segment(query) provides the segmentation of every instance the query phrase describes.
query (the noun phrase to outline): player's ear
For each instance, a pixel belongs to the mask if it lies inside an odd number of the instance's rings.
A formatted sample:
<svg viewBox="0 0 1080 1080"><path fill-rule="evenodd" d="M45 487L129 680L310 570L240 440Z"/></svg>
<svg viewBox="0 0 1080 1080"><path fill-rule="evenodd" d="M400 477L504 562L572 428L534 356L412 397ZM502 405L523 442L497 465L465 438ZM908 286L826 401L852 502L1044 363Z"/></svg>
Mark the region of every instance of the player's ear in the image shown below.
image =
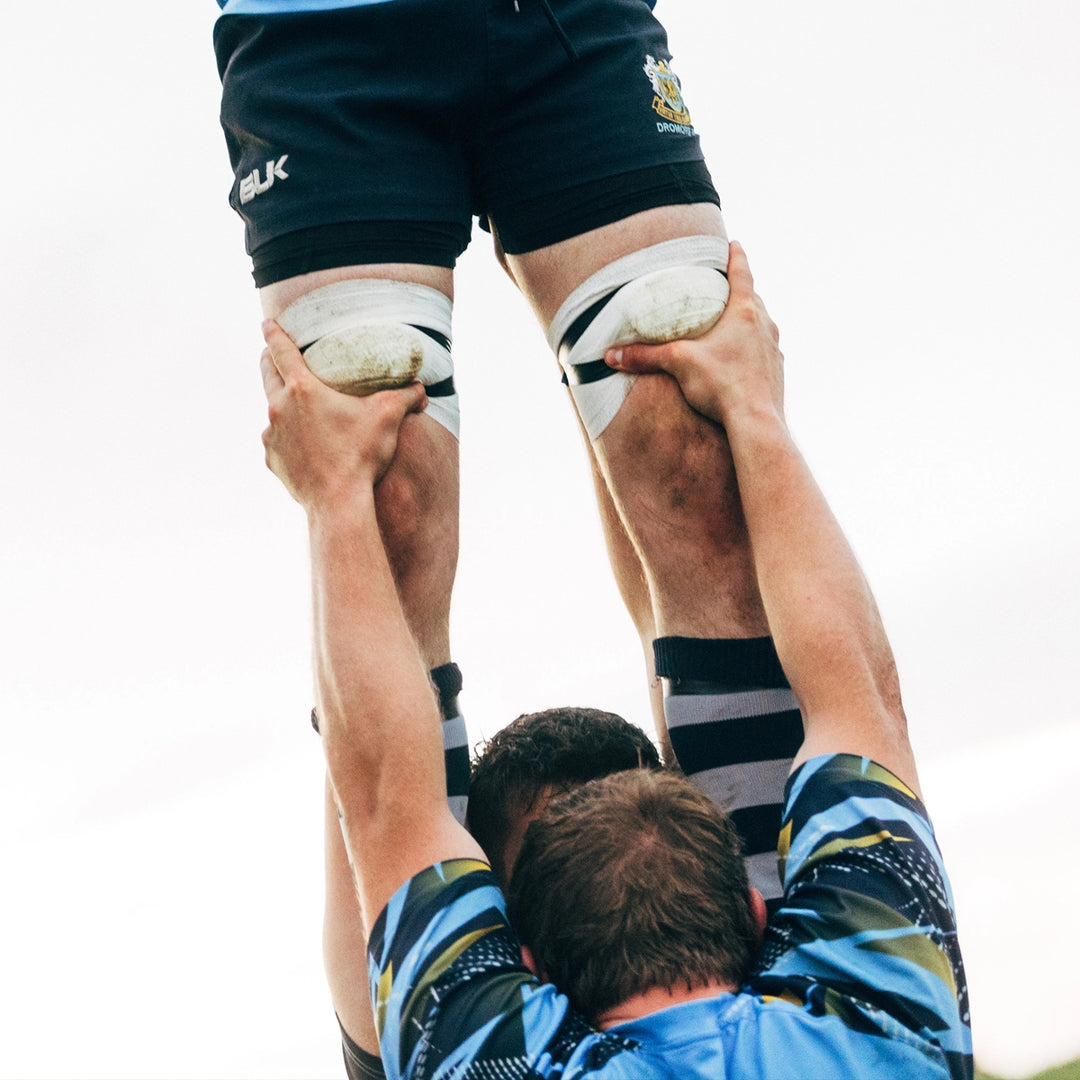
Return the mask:
<svg viewBox="0 0 1080 1080"><path fill-rule="evenodd" d="M539 979L542 984L546 984L549 981L535 959L530 948L524 944L521 947L522 963Z"/></svg>
<svg viewBox="0 0 1080 1080"><path fill-rule="evenodd" d="M750 886L750 895L751 911L757 930L758 944L763 940L767 919L767 908L762 894L756 887Z"/></svg>

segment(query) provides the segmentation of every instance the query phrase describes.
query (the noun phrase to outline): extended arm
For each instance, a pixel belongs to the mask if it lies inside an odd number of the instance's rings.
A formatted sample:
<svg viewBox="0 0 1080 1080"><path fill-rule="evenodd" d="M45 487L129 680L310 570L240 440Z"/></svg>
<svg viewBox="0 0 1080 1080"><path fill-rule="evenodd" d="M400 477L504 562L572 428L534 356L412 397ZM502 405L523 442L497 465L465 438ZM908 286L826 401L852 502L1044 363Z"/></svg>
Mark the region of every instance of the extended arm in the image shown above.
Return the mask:
<svg viewBox="0 0 1080 1080"><path fill-rule="evenodd" d="M403 615L376 518L374 488L392 458L404 415L423 406L424 394L419 386L355 399L329 389L312 376L292 342L273 322L266 324L268 348L261 361L271 423L264 436L268 463L307 513L311 546L316 694L329 773L350 851L366 931L398 887L420 870L442 860L459 857L483 858L478 846L455 821L447 806L440 717L426 670Z"/></svg>
<svg viewBox="0 0 1080 1080"><path fill-rule="evenodd" d="M692 407L725 427L733 456L760 590L779 657L803 712L805 740L795 763L821 753L844 752L870 756L912 786L917 784L894 661L871 590L842 532L788 431L783 409L783 360L776 330L755 293L745 254L733 244L729 270L731 294L726 312L716 327L701 339L652 348L630 346L608 355L608 363L627 371L666 371L675 377Z"/></svg>

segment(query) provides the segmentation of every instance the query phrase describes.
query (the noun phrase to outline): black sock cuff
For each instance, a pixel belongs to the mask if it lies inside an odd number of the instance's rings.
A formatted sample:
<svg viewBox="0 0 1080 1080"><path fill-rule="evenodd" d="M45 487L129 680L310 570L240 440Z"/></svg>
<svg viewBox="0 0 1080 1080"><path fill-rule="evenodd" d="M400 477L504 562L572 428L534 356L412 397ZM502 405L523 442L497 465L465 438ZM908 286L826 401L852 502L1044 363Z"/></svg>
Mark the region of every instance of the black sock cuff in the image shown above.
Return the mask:
<svg viewBox="0 0 1080 1080"><path fill-rule="evenodd" d="M452 719L460 714L456 699L463 687L463 679L458 665L452 662L433 668L430 672L430 678L437 692L443 719Z"/></svg>
<svg viewBox="0 0 1080 1080"><path fill-rule="evenodd" d="M672 636L654 639L653 646L657 676L670 679L675 687L690 682L708 683L712 692L737 692L754 689L774 689L789 688L789 683L783 671L771 637L740 639L709 639Z"/></svg>

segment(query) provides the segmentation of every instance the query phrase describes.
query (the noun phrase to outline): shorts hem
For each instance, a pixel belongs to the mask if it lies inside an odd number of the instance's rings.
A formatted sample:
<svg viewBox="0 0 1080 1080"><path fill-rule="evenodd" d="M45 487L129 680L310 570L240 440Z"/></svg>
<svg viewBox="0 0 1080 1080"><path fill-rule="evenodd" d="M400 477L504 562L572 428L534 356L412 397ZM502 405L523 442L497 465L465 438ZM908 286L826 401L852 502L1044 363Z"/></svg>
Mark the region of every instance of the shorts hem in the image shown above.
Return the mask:
<svg viewBox="0 0 1080 1080"><path fill-rule="evenodd" d="M490 214L502 249L506 254L520 255L567 240L641 212L665 206L709 203L720 207L720 200L703 160L655 166L592 181L543 197L530 199Z"/></svg>
<svg viewBox="0 0 1080 1080"><path fill-rule="evenodd" d="M261 245L251 254L255 284L260 288L285 279L317 271L348 266L387 263L412 263L453 269L457 258L468 245L471 228L456 222L376 221L313 226L289 232Z"/></svg>

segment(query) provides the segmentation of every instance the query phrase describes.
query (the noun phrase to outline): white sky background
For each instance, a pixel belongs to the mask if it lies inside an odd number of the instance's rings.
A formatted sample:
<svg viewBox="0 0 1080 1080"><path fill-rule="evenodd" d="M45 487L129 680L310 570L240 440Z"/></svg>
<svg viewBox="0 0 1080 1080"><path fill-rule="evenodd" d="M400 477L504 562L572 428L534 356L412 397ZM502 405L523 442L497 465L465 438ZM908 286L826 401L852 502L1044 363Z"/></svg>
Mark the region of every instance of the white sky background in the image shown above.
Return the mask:
<svg viewBox="0 0 1080 1080"><path fill-rule="evenodd" d="M321 967L321 778L319 742L310 731L306 545L302 516L262 465L259 315L237 220L225 204L230 175L217 117L211 0L118 0L112 4L19 5L6 17L0 87L5 105L2 233L3 379L0 391L0 1018L0 1075L14 1077L309 1077L343 1075ZM753 4L661 0L683 86L724 202L729 232L746 244L761 292L784 334L791 424L873 580L896 650L928 799L952 873L971 984L976 1048L984 1067L1014 1075L1080 1053L1075 980L1080 939L1068 922L1080 884L1071 789L1080 743L1074 688L1078 645L1077 373L1080 8L1073 3ZM464 406L462 555L453 628L472 734L479 739L521 712L560 703L596 704L648 722L637 644L609 578L578 439L541 334L478 235L459 267L455 351Z"/></svg>

